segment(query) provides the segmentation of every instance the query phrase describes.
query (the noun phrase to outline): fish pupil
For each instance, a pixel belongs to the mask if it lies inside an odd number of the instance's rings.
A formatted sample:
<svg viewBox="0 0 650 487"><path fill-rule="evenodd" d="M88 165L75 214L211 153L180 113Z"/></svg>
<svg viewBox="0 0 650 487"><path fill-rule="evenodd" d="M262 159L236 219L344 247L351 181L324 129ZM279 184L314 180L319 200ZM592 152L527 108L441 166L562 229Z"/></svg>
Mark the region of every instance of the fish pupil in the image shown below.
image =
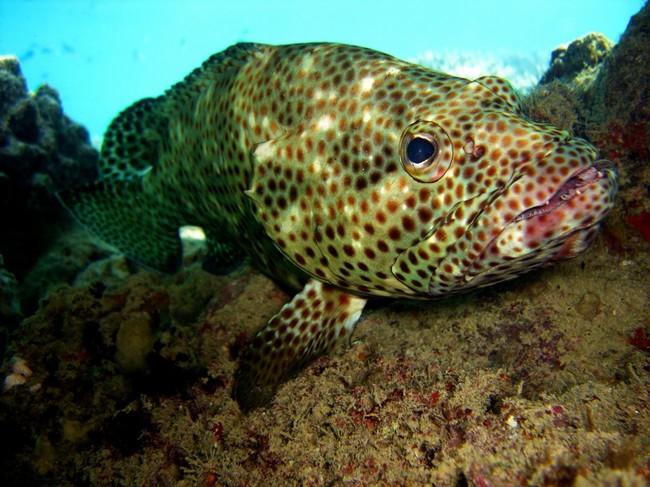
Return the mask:
<svg viewBox="0 0 650 487"><path fill-rule="evenodd" d="M407 156L410 162L417 164L419 164L431 158L436 153L436 148L432 141L419 137L415 137L407 144Z"/></svg>

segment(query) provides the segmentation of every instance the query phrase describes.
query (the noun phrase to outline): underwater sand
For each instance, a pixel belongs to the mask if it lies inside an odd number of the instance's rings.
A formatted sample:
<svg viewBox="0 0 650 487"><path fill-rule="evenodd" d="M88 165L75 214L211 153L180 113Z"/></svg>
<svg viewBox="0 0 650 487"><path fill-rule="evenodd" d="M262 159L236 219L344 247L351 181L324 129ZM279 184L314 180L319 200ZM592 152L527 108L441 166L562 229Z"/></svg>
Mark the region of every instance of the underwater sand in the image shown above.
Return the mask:
<svg viewBox="0 0 650 487"><path fill-rule="evenodd" d="M10 466L15 475L31 475L34 481L51 478L68 485L200 485L434 483L438 485L569 485L578 480L642 485L648 478L647 452L650 447L649 374L648 345L631 340L635 329L647 327L650 313L647 279L650 263L647 249L622 258L611 256L601 239L583 258L471 295L428 304L376 303L359 322L351 347L318 360L280 388L272 405L245 416L230 395L237 355L244 340L266 322L289 297L271 281L247 267L221 278L205 273L195 265L170 278L140 271L108 291L91 285L77 289L63 288L53 293L23 325L13 345L35 373L27 385L2 396L3 428L13 441L35 441L16 445L16 462Z"/></svg>

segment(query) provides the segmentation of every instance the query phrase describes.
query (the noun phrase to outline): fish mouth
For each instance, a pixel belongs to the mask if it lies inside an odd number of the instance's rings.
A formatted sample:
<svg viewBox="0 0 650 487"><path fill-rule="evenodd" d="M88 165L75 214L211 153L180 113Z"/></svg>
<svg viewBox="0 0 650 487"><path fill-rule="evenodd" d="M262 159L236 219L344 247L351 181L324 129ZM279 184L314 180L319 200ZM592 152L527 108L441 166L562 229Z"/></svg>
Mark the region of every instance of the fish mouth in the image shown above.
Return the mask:
<svg viewBox="0 0 650 487"><path fill-rule="evenodd" d="M606 180L616 180L616 170L614 165L610 160L602 159L595 162L590 166L579 170L566 180L548 200L543 204L525 210L515 217L514 222L517 222L539 216L548 214L566 204L575 197L581 195L590 185L597 184L601 181Z"/></svg>

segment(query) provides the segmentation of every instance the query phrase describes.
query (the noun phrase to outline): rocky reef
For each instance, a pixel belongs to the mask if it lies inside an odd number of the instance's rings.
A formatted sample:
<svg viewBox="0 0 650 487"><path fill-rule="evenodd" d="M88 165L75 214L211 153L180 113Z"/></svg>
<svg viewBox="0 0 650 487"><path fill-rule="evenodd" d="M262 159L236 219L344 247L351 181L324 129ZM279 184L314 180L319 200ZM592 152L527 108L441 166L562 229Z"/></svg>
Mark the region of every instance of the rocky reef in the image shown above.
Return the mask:
<svg viewBox="0 0 650 487"><path fill-rule="evenodd" d="M54 191L81 184L96 177L98 153L90 144L88 134L84 127L72 121L64 114L58 94L54 89L46 85L40 87L33 93L29 93L17 59L13 57L1 57L0 62L0 219L3 223L3 236L0 240L0 252L8 269L21 279L33 268L37 260L70 225L71 219L58 203L54 195Z"/></svg>
<svg viewBox="0 0 650 487"><path fill-rule="evenodd" d="M650 240L650 128L650 98L647 93L650 82L650 8L647 4L630 21L618 44L614 45L600 34L590 34L555 52L549 69L542 78L540 85L533 90L525 103L531 118L546 121L593 142L600 151L602 157L616 162L619 172L621 189L618 196L618 203L605 228L604 237L611 251L621 255L640 238Z"/></svg>
<svg viewBox="0 0 650 487"><path fill-rule="evenodd" d="M421 484L450 485L647 485L650 481L650 284L650 168L648 154L650 31L650 6L646 6L632 20L620 42L612 46L600 36L585 37L554 55L550 69L526 103L529 114L591 139L618 167L622 175L619 202L594 246L578 259L478 292L434 303L374 302L358 326L351 345L318 360L280 388L271 406L244 415L230 396L237 359L246 342L289 298L278 286L245 265L221 277L204 272L196 255L190 253L181 272L168 277L138 269L99 245L79 229L64 231L26 266L16 259L0 264L0 318L14 320L0 337L3 376L14 377L0 398L0 485L254 485L269 484L332 485ZM40 207L34 176L49 181L41 186L44 199L52 187L91 177L95 155L82 131L61 115L58 122L78 135L76 149L64 144L47 152L42 138L23 140L11 129L11 115L3 117L0 171L13 181L23 181L24 192L13 197L28 212ZM1 73L25 105L30 99L39 120L44 119L36 94L28 96L15 61ZM21 158L5 157L18 147L47 154L19 172ZM20 307L25 285L30 288L32 311ZM15 113L17 104L2 97L0 113ZM72 173L55 175L60 163ZM20 239L32 235L16 226Z"/></svg>

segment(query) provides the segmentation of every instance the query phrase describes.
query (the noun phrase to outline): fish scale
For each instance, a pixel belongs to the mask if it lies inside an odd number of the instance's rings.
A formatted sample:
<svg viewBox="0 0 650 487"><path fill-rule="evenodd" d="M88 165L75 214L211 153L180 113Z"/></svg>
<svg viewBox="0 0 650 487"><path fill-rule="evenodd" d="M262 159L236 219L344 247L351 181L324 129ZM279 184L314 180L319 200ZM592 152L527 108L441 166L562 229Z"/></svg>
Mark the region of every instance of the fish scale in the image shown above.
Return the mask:
<svg viewBox="0 0 650 487"><path fill-rule="evenodd" d="M524 116L518 96L505 80L490 76L469 80L440 73L368 49L338 44L300 44L281 46L238 44L218 53L161 96L139 101L118 115L107 131L101 157L99 182L59 194L61 200L86 227L136 261L154 269L173 271L181 260L178 227L195 224L205 229L211 259L221 265L244 254L259 270L301 291L255 336L242 356L234 393L244 409L265 403L282 380L317 356L330 350L343 335L349 337L369 296L433 299L499 282L583 251L595 236L599 224L611 208L616 190L616 173L611 162L597 160L596 150L587 142Z"/></svg>

